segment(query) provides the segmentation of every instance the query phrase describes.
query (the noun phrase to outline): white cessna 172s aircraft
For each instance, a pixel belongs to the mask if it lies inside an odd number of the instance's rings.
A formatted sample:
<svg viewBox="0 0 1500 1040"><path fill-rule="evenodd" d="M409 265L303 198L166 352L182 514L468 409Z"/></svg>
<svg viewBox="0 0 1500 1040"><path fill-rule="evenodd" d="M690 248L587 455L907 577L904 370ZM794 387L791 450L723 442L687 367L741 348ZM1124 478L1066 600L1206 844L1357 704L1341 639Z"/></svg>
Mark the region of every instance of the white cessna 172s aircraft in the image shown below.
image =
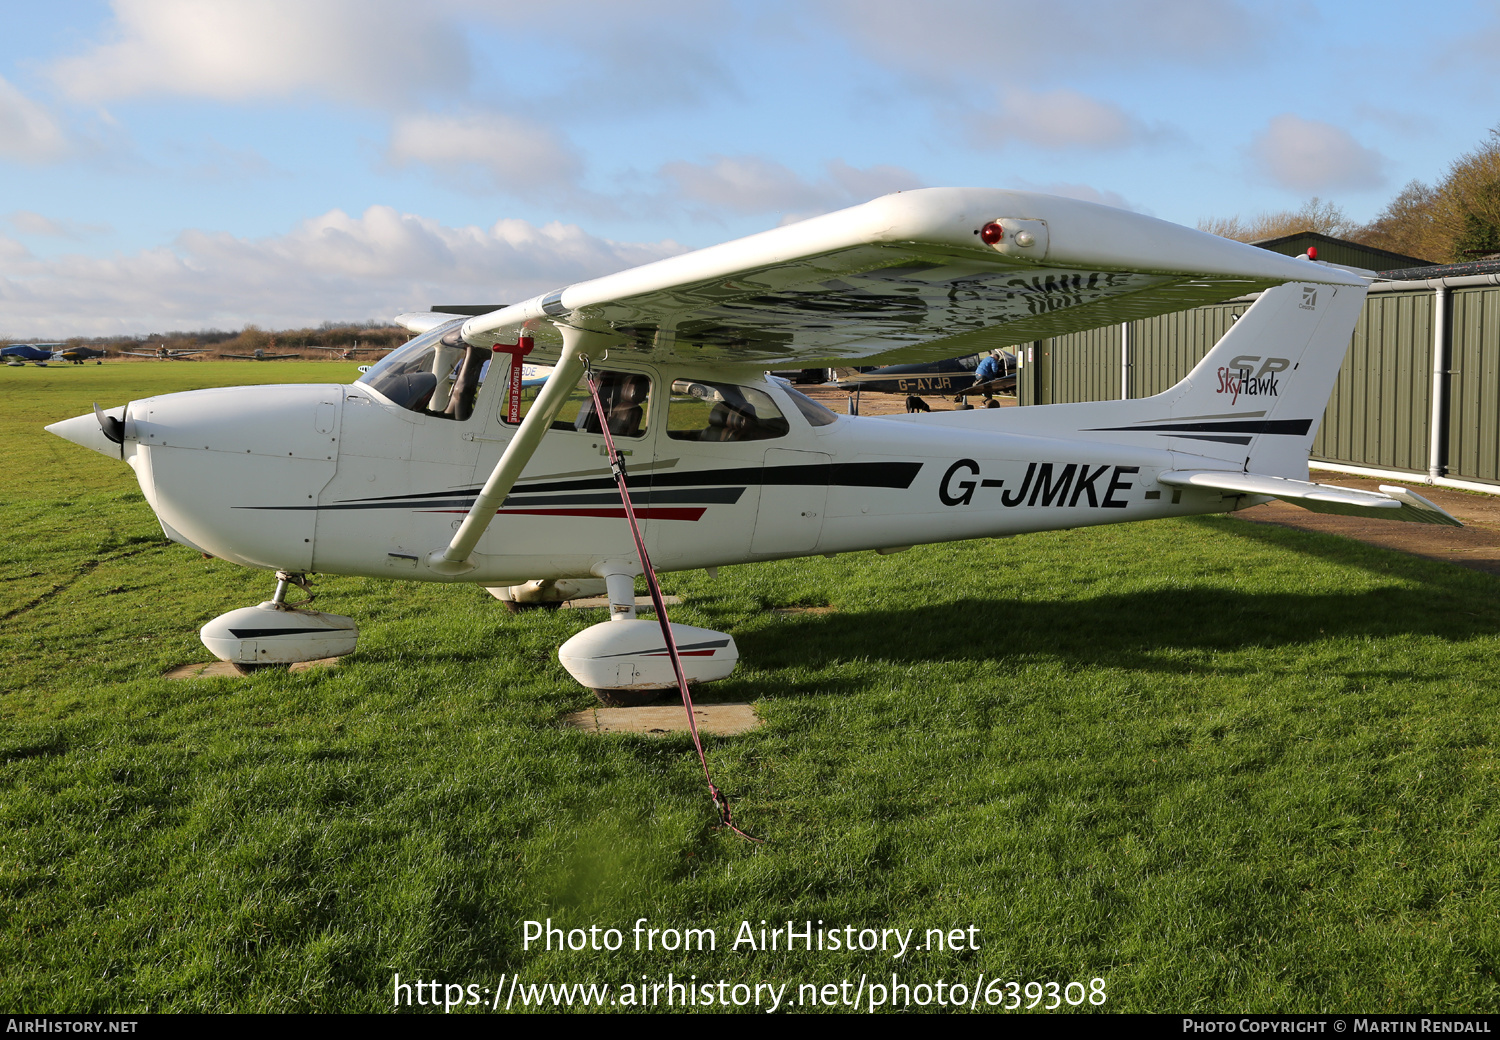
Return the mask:
<svg viewBox="0 0 1500 1040"><path fill-rule="evenodd" d="M676 686L659 627L634 617L637 558L601 436L605 423L627 458L628 484L654 565L667 571L1168 517L1229 511L1276 497L1319 511L1456 525L1446 512L1400 487L1371 493L1308 483L1307 456L1367 290L1361 276L1095 204L1035 194L981 189L927 189L890 195L860 206L565 288L481 315L406 314L402 324L421 334L349 385L246 386L159 396L52 424L50 432L129 463L168 538L235 563L279 573L273 600L229 612L203 627L203 642L220 657L247 667L349 653L358 635L352 619L288 605L284 593L311 572L482 584L508 600L567 598L590 580L608 590L612 618L577 634L558 654L584 686L623 698ZM1260 298L1180 384L1149 399L870 418L837 415L764 374L767 368L933 361L1261 291ZM690 682L727 676L738 654L729 634L673 625ZM521 352L532 345L528 361L555 365L540 388L521 393ZM579 390L586 363L599 378L601 408Z"/></svg>

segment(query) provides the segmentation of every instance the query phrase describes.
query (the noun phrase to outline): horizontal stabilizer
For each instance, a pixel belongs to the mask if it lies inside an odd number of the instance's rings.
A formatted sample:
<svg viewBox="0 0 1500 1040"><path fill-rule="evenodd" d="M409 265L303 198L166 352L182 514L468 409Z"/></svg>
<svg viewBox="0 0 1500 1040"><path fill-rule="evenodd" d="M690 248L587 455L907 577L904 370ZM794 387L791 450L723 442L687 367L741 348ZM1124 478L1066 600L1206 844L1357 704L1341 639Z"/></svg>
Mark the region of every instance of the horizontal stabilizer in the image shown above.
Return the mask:
<svg viewBox="0 0 1500 1040"><path fill-rule="evenodd" d="M1315 512L1451 526L1463 526L1460 521L1427 499L1405 488L1381 485L1379 493L1264 475L1221 471L1171 471L1160 474L1159 483L1174 487L1214 489L1220 491L1273 497Z"/></svg>

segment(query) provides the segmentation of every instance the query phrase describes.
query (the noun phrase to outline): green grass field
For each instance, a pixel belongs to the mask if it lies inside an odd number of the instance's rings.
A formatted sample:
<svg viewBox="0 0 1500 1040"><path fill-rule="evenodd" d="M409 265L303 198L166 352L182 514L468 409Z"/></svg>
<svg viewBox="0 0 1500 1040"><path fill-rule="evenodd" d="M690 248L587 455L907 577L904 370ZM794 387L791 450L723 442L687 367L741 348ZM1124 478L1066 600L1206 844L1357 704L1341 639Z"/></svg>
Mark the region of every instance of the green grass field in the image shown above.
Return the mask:
<svg viewBox="0 0 1500 1040"><path fill-rule="evenodd" d="M1217 518L1053 533L861 555L664 576L685 602L673 619L733 632L743 663L708 699L754 699L767 725L752 734L707 740L711 765L758 847L717 829L688 739L588 735L561 728L558 717L592 701L557 665L555 646L601 616L575 611L509 617L482 589L329 577L318 582L319 606L358 619L362 646L337 669L181 682L160 678L170 666L208 658L195 633L213 615L266 598L273 580L165 542L127 467L43 433L42 424L152 393L235 382L349 380L353 364L140 363L1 372L6 557L0 568L0 1005L14 1012L390 1010L400 980L471 986L458 999L524 996L531 984L609 983L611 998L667 1001L659 982L786 986L781 1007L806 1010L816 984L892 983L951 987L1066 1011L1492 1011L1499 1005L1500 914L1496 578L1334 539ZM868 952L734 948L741 926L791 922L829 929L965 929L965 949ZM620 929L619 951L524 949L524 921L549 919L560 928ZM714 951L634 950L633 926L714 930ZM768 608L826 603L834 613L781 616Z"/></svg>

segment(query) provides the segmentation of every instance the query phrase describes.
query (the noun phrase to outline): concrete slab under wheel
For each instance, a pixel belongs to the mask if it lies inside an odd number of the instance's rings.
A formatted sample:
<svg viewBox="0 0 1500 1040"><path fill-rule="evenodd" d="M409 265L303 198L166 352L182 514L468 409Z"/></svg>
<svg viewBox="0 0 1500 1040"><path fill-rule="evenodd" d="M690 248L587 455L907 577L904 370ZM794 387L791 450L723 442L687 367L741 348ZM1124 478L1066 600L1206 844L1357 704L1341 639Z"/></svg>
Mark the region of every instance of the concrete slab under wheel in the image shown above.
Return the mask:
<svg viewBox="0 0 1500 1040"><path fill-rule="evenodd" d="M562 722L567 726L592 732L629 733L648 735L663 735L689 731L683 706L679 703L626 708L594 707L563 716ZM700 734L734 735L758 728L762 723L750 703L695 704L694 717Z"/></svg>
<svg viewBox="0 0 1500 1040"><path fill-rule="evenodd" d="M244 677L241 672L228 662L221 661L186 664L172 669L164 674L164 678L175 680L224 677ZM295 673L315 668L335 667L341 658L333 657L319 660L292 663L287 670Z"/></svg>
<svg viewBox="0 0 1500 1040"><path fill-rule="evenodd" d="M607 596L597 596L563 601L562 609L604 609L609 607L609 601ZM654 610L650 596L636 596L635 601L637 612L643 609ZM680 597L671 595L663 595L663 603L669 607L680 605L682 601Z"/></svg>

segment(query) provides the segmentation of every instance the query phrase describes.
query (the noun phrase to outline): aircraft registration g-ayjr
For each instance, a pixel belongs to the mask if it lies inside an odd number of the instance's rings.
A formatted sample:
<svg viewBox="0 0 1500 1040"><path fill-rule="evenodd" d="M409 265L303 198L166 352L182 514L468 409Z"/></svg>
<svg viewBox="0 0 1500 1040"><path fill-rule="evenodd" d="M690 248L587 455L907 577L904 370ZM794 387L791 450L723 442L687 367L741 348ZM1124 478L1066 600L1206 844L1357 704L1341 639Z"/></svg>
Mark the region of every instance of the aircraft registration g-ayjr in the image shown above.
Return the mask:
<svg viewBox="0 0 1500 1040"><path fill-rule="evenodd" d="M358 635L352 619L289 605L285 593L312 573L482 584L513 605L561 600L602 584L612 616L565 642L558 655L575 679L611 700L643 699L676 685L659 626L635 617L635 578L642 572L601 435L606 427L625 454L629 488L653 564L665 571L869 550L886 553L925 543L1237 510L1275 497L1315 510L1449 525L1457 520L1401 487L1368 492L1309 483L1307 456L1368 288L1359 274L1086 202L986 188L916 190L558 290L480 315L413 314L397 319L418 335L349 385L249 386L152 397L49 425L50 432L129 463L168 538L229 561L278 573L275 597L209 621L200 635L215 655L247 668L352 652ZM1181 383L1150 399L879 417L839 416L764 373L771 368L929 362L1259 292L1258 300ZM673 625L689 682L723 678L738 656L729 634ZM521 358L554 366L540 387L523 388ZM600 407L581 387L586 366L598 378Z"/></svg>

